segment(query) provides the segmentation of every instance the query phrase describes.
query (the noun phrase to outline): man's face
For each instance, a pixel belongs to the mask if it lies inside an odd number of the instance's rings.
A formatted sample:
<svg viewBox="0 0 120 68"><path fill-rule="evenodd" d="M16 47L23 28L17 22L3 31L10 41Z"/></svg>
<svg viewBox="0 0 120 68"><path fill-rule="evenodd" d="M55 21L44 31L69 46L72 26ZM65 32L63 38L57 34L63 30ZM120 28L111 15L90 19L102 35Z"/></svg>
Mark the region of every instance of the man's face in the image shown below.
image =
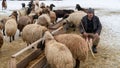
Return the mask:
<svg viewBox="0 0 120 68"><path fill-rule="evenodd" d="M87 14L89 19L92 19L94 14L90 12L88 13Z"/></svg>

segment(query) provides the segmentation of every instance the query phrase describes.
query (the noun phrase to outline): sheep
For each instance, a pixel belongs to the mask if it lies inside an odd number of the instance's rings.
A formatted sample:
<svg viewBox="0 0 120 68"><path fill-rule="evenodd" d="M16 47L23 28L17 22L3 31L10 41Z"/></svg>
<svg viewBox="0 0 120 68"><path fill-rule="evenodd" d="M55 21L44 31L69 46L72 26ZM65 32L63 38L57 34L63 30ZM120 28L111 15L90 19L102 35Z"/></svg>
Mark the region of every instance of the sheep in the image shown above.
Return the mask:
<svg viewBox="0 0 120 68"><path fill-rule="evenodd" d="M76 6L75 10L76 8L79 12L80 10L86 12L87 14L87 9L83 8L78 4L76 4Z"/></svg>
<svg viewBox="0 0 120 68"><path fill-rule="evenodd" d="M37 22L37 24L47 27L50 25L52 25L50 17L48 14L43 14L39 16Z"/></svg>
<svg viewBox="0 0 120 68"><path fill-rule="evenodd" d="M87 59L88 55L88 46L86 42L80 35L74 34L62 34L54 36L55 40L66 45L70 50L73 56L76 61L76 65L75 68L79 68L80 61L85 61Z"/></svg>
<svg viewBox="0 0 120 68"><path fill-rule="evenodd" d="M2 11L4 7L5 10L6 8L7 10L7 5L6 0L3 0L2 3Z"/></svg>
<svg viewBox="0 0 120 68"><path fill-rule="evenodd" d="M79 25L81 22L82 17L86 15L86 13L82 11L77 11L75 12L74 12L70 14L69 15L67 18L65 18L57 24L56 25L62 26L60 23L65 23L65 29L68 30L70 29L68 28L73 28L73 32L74 31L78 30ZM54 26L55 26L55 25L54 25Z"/></svg>
<svg viewBox="0 0 120 68"><path fill-rule="evenodd" d="M17 14L18 16L17 11L13 11L11 15L9 17L5 17L0 20L0 29L2 30L3 28L3 34L5 37L5 25L6 21L12 18L14 18L17 22Z"/></svg>
<svg viewBox="0 0 120 68"><path fill-rule="evenodd" d="M5 24L8 18L2 18L0 21L0 29L3 30L3 34L5 37Z"/></svg>
<svg viewBox="0 0 120 68"><path fill-rule="evenodd" d="M14 41L14 35L16 34L17 28L17 23L15 19L11 18L10 20L9 18L5 24L5 31L8 37L9 35L10 39L10 43L11 42L13 38Z"/></svg>
<svg viewBox="0 0 120 68"><path fill-rule="evenodd" d="M0 31L0 50L4 42L3 40L3 36L1 30Z"/></svg>
<svg viewBox="0 0 120 68"><path fill-rule="evenodd" d="M26 25L31 24L32 24L31 18L28 16L21 16L18 21L18 26L17 26L19 30L21 32ZM19 32L19 37L20 35L20 34Z"/></svg>
<svg viewBox="0 0 120 68"><path fill-rule="evenodd" d="M51 11L50 12L51 23L53 23L54 24L56 20L56 16L55 12Z"/></svg>
<svg viewBox="0 0 120 68"><path fill-rule="evenodd" d="M21 9L17 11L18 13L18 17L20 18L22 16L28 15L27 14L28 7L25 7L25 3L22 3L22 9Z"/></svg>
<svg viewBox="0 0 120 68"><path fill-rule="evenodd" d="M43 36L44 32L48 29L46 27L38 25L39 24L29 24L27 25L23 28L21 36L22 36L23 42L24 40L27 44L28 45L36 41Z"/></svg>
<svg viewBox="0 0 120 68"><path fill-rule="evenodd" d="M70 51L66 46L66 45L63 44L56 41L52 35L49 31L46 31L44 35L45 41L45 55L49 64L50 64L51 68L73 68L73 59L72 55Z"/></svg>
<svg viewBox="0 0 120 68"><path fill-rule="evenodd" d="M75 11L70 9L66 10L67 9L59 10L53 10L52 8L56 6L54 4L50 4L50 10L54 12L55 12L56 16L56 22L58 18L61 18L68 14L70 14L74 12Z"/></svg>
<svg viewBox="0 0 120 68"><path fill-rule="evenodd" d="M52 22L54 25L56 18L56 13L52 11L49 10L51 9L47 6L48 7L44 8L43 7L42 14L49 14L51 20L51 24Z"/></svg>
<svg viewBox="0 0 120 68"><path fill-rule="evenodd" d="M84 18L82 17L86 15L86 13L82 11L76 11L78 12L71 13L67 19L69 23L70 22L71 22L76 25L77 28L80 23L82 18Z"/></svg>

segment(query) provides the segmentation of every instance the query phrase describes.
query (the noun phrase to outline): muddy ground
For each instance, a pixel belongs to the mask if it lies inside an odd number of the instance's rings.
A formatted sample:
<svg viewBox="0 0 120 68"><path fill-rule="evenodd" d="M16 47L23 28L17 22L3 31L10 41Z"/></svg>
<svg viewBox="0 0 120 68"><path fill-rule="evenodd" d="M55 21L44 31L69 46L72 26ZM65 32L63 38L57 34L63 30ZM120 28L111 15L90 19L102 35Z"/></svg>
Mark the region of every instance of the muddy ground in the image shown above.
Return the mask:
<svg viewBox="0 0 120 68"><path fill-rule="evenodd" d="M117 27L118 26L114 27L115 24L118 25L120 25L120 24L117 24L113 22L112 24L111 20L109 20L111 16L116 16L114 17L120 16L120 12L116 11L110 11L102 9L97 9L96 11L96 15L99 16L101 22L103 26L103 29L101 35L101 39L99 45L97 49L98 49L98 53L96 54L95 55L96 59L93 59L91 55L90 54L89 52L89 56L87 61L83 63L82 61L81 64L81 68L120 68L120 46L119 48L120 44L119 42L120 40L120 33L119 29L113 29ZM9 66L7 65L9 60L10 60L11 55L15 54L17 52L25 47L26 47L26 43L22 41L21 37L18 37L18 32L20 31L17 31L16 37L15 42L14 40L11 44L9 41L9 38L5 36L4 39L5 39L4 42L3 46L0 52L0 68L6 68ZM113 21L115 21L117 22L120 21L120 19L116 18L115 19L115 20L112 17ZM1 18L5 15L1 14L3 15L0 15L0 19ZM23 57L25 55L24 53ZM117 21L116 20L119 20Z"/></svg>

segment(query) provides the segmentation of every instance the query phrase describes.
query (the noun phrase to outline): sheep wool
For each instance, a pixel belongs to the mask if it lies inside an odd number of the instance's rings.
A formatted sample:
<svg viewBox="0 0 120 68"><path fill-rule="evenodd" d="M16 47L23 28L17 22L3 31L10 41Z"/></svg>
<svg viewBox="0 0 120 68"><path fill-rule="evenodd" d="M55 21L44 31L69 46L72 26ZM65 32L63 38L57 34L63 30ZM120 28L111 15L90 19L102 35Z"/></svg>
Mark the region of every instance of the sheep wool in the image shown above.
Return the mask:
<svg viewBox="0 0 120 68"><path fill-rule="evenodd" d="M17 28L17 24L15 19L12 18L8 20L7 21L5 24L5 29L7 36L14 36L16 34Z"/></svg>
<svg viewBox="0 0 120 68"><path fill-rule="evenodd" d="M84 39L80 36L76 34L61 34L56 36L55 37L56 41L57 41L66 45L70 50L74 58L74 59L78 59L80 61L85 61L87 59L88 53L88 46Z"/></svg>
<svg viewBox="0 0 120 68"><path fill-rule="evenodd" d="M36 41L42 37L44 33L47 29L46 27L38 25L39 24L31 24L27 25L23 28L22 33L22 37L23 41L24 41L28 44L30 44Z"/></svg>
<svg viewBox="0 0 120 68"><path fill-rule="evenodd" d="M48 14L43 14L41 15L40 15L37 21L37 24L44 26L46 26L46 27L52 24L51 21L51 20Z"/></svg>
<svg viewBox="0 0 120 68"><path fill-rule="evenodd" d="M68 18L67 19L68 21L73 23L74 24L78 27L79 23L80 24L82 17L86 15L86 13L82 11L77 11L75 12L70 14Z"/></svg>
<svg viewBox="0 0 120 68"><path fill-rule="evenodd" d="M32 22L29 16L21 16L18 21L18 28L20 31L21 32L25 26L32 23Z"/></svg>
<svg viewBox="0 0 120 68"><path fill-rule="evenodd" d="M54 38L50 33L51 32L46 31L48 32L45 32L45 41L46 39L45 44L45 53L47 60L51 67L52 68L73 68L73 59L72 55L70 51L64 44L57 42Z"/></svg>

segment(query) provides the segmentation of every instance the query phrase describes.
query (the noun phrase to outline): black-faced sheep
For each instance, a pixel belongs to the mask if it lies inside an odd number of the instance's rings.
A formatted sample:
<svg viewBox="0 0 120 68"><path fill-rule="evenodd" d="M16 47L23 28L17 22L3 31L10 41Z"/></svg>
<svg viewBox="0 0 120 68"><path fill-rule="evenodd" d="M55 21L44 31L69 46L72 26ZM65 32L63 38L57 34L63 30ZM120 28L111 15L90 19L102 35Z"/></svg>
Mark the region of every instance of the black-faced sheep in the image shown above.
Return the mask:
<svg viewBox="0 0 120 68"><path fill-rule="evenodd" d="M1 30L0 31L0 50L2 46L4 41L3 40L3 36Z"/></svg>
<svg viewBox="0 0 120 68"><path fill-rule="evenodd" d="M67 11L66 9L60 10L53 10L52 8L56 6L54 4L50 4L50 10L55 12L56 16L56 22L58 18L61 18L65 16L74 12L74 10L68 9Z"/></svg>
<svg viewBox="0 0 120 68"><path fill-rule="evenodd" d="M76 4L76 8L75 9L79 10L77 11L82 11L87 12L87 9L83 8L78 4Z"/></svg>
<svg viewBox="0 0 120 68"><path fill-rule="evenodd" d="M86 42L80 35L74 34L59 34L61 35L57 35L54 37L56 41L57 41L66 45L70 50L73 56L76 61L76 65L75 68L79 68L80 61L85 61L88 56L88 46Z"/></svg>
<svg viewBox="0 0 120 68"><path fill-rule="evenodd" d="M51 67L52 68L73 68L73 59L72 55L70 51L66 46L66 45L63 44L56 41L52 35L49 31L46 31L44 35L45 41L45 53L47 60Z"/></svg>
<svg viewBox="0 0 120 68"><path fill-rule="evenodd" d="M24 40L27 44L28 45L36 41L43 36L44 32L48 29L46 27L38 25L39 24L29 24L25 26L22 31L22 36L23 42Z"/></svg>

